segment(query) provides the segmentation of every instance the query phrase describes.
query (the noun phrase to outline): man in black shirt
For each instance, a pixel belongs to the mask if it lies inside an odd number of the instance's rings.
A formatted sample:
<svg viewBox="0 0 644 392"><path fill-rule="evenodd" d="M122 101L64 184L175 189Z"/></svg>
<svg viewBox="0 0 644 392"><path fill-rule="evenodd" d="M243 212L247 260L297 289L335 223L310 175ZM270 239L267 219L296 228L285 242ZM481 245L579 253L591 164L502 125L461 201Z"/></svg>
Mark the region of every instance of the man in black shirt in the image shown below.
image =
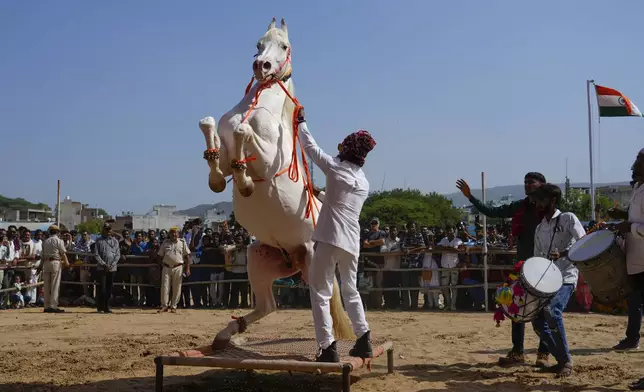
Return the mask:
<svg viewBox="0 0 644 392"><path fill-rule="evenodd" d="M409 221L406 227L407 233L403 239L401 239L402 244L401 249L406 252L406 256L402 256L401 268L407 268L411 269L422 268L422 263L425 253L408 253L411 251L426 247L425 241L421 232L417 231L416 223ZM402 291L402 308L408 310L414 310L418 308L419 298L419 290L411 290L407 291ZM421 275L421 271L405 271L402 275L402 287L419 287L420 284L419 279Z"/></svg>
<svg viewBox="0 0 644 392"><path fill-rule="evenodd" d="M205 275L209 277L209 280L218 282L224 279L225 251L220 245L220 239L218 235L210 236L206 235L203 239L203 249L199 264L218 265L218 267L211 267L205 268ZM211 305L217 308L222 307L224 303L228 303L228 294L230 291L230 283L216 283L210 285L210 297Z"/></svg>
<svg viewBox="0 0 644 392"><path fill-rule="evenodd" d="M381 253L381 248L385 243L386 233L380 230L380 220L375 217L371 219L369 231L364 238L362 246L364 252L373 253ZM378 290L369 292L369 299L368 304L370 308L376 309L380 309L382 304L382 291ZM382 288L383 280L383 275L382 271L367 273L366 275L373 277L374 288ZM379 256L368 256L369 261L377 265L377 268L383 268L384 264L384 258Z"/></svg>
<svg viewBox="0 0 644 392"><path fill-rule="evenodd" d="M458 180L456 186L478 211L488 217L503 218L512 218L512 236L517 238L517 261L524 261L533 256L535 231L543 217L538 212L535 201L531 197L535 190L547 182L544 175L537 172L530 172L524 176L524 186L526 198L498 207L487 206L472 195L469 185L462 179ZM506 357L499 358L499 365L504 366L519 364L525 362L524 350L525 324L512 322L512 339L513 347ZM536 367L547 367L549 351L544 342L540 341L537 354Z"/></svg>

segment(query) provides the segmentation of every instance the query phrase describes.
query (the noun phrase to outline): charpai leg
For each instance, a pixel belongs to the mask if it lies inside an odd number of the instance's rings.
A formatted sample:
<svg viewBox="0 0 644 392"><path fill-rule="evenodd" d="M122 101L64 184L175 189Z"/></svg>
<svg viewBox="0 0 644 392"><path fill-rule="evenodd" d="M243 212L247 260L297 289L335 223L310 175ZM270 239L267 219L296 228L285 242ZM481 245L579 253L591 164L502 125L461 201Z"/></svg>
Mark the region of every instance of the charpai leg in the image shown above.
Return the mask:
<svg viewBox="0 0 644 392"><path fill-rule="evenodd" d="M163 364L161 360L162 359L158 357L156 358L155 359L156 369L155 388L155 392L163 392Z"/></svg>
<svg viewBox="0 0 644 392"><path fill-rule="evenodd" d="M388 374L392 374L394 371L394 351L392 347L391 349L387 350L387 364Z"/></svg>
<svg viewBox="0 0 644 392"><path fill-rule="evenodd" d="M350 392L351 386L351 370L352 370L350 365L348 365L343 367L342 372L342 391L345 392Z"/></svg>

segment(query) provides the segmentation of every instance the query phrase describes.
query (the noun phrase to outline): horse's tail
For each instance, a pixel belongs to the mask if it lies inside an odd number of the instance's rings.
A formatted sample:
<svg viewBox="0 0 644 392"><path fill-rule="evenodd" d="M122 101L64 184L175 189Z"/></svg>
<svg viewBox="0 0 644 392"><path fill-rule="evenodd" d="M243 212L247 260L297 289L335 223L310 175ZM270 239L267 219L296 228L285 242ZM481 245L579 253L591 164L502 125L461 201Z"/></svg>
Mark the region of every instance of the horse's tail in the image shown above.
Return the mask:
<svg viewBox="0 0 644 392"><path fill-rule="evenodd" d="M334 276L333 291L330 303L330 311L333 323L334 335L336 339L354 340L356 337L354 333L348 316L343 307L341 298L339 285L337 280Z"/></svg>

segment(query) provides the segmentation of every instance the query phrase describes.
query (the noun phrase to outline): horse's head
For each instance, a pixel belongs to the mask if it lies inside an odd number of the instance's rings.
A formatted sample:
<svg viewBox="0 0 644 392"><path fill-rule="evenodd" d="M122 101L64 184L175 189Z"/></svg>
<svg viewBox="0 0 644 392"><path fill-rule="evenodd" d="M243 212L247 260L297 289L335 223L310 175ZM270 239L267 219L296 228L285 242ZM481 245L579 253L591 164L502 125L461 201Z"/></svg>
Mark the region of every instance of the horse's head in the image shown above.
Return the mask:
<svg viewBox="0 0 644 392"><path fill-rule="evenodd" d="M288 37L288 33L287 26L283 18L281 21L280 29L276 27L276 20L273 18L265 34L259 40L257 44L257 52L255 61L253 63L254 76L257 81L262 82L274 79L283 79L291 70L290 62L291 50L291 46Z"/></svg>

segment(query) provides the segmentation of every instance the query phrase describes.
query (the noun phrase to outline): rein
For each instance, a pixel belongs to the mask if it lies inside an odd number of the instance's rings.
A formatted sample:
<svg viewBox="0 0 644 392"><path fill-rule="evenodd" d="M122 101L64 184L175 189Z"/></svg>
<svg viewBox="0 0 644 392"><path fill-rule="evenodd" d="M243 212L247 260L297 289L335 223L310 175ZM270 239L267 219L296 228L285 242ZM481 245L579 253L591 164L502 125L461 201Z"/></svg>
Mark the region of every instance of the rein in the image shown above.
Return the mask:
<svg viewBox="0 0 644 392"><path fill-rule="evenodd" d="M292 96L284 84L291 76L292 69L285 76L280 79L271 79L261 84L256 91L252 102L248 110L245 114L241 122L246 122L257 105L261 94L265 90L277 84L280 86L287 96L295 105L292 118L292 129L293 133L291 161L289 166L276 173L274 177L278 177L287 172L290 180L297 183L300 173L297 155L297 147L299 144L303 168L305 175L305 189L308 193L307 197L306 218L312 218L314 227L316 226L316 220L312 209L319 209L313 193L313 185L310 170L302 143L299 137L299 130L297 118L298 113L303 107L296 97ZM277 73L279 73L287 64L291 63L291 53L289 48L286 59L279 67ZM245 96L249 93L255 80L254 75L245 89ZM244 159L236 162L242 164L256 160L256 157L249 156ZM252 180L255 182L262 182L267 180L261 178Z"/></svg>

